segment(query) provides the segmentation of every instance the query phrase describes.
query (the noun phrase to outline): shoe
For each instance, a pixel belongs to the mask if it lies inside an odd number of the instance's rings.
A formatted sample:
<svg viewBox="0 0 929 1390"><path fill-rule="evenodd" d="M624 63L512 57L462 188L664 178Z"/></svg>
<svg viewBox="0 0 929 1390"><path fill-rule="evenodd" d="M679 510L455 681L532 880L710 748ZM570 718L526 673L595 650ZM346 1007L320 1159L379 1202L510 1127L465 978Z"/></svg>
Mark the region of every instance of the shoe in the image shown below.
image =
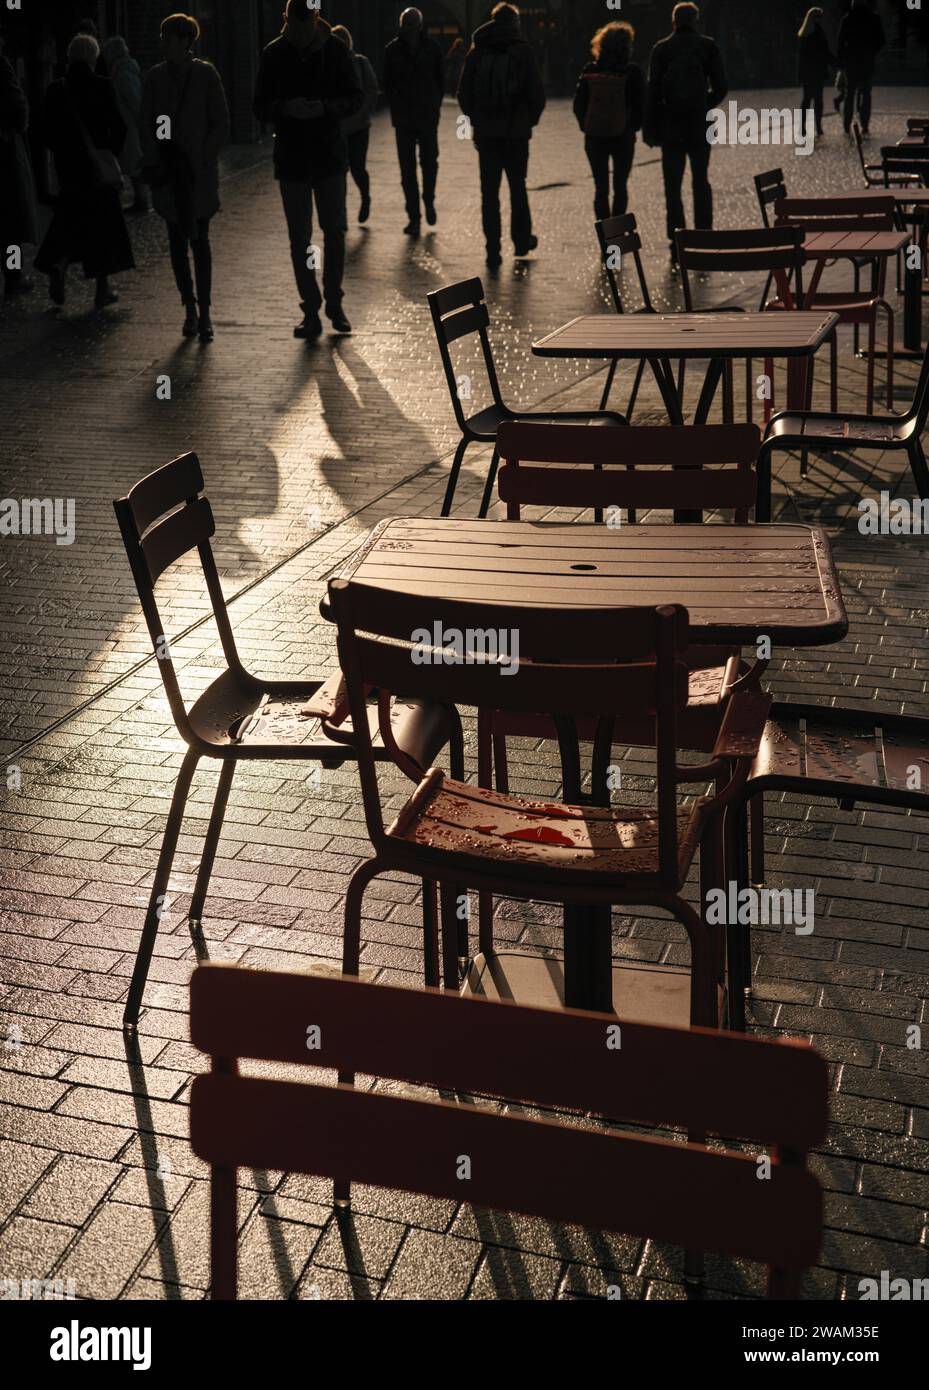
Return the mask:
<svg viewBox="0 0 929 1390"><path fill-rule="evenodd" d="M60 306L64 305L66 297L65 270L59 267L52 270L49 277L49 294L53 303Z"/></svg>
<svg viewBox="0 0 929 1390"><path fill-rule="evenodd" d="M487 267L492 270L498 270L502 264L502 257L499 250L487 252L486 261Z"/></svg>
<svg viewBox="0 0 929 1390"><path fill-rule="evenodd" d="M198 310L195 302L186 306L186 314L182 330L182 335L186 338L192 338L197 335L199 326Z"/></svg>
<svg viewBox="0 0 929 1390"><path fill-rule="evenodd" d="M369 196L362 198L361 206L359 211L358 218L359 223L363 224L367 222L370 216L371 208L371 200Z"/></svg>
<svg viewBox="0 0 929 1390"><path fill-rule="evenodd" d="M32 293L35 287L35 282L33 277L20 274L9 280L5 283L5 297L9 299L26 294Z"/></svg>
<svg viewBox="0 0 929 1390"><path fill-rule="evenodd" d="M868 128L864 128L861 133L864 139L870 138L870 132Z"/></svg>
<svg viewBox="0 0 929 1390"><path fill-rule="evenodd" d="M95 309L101 310L118 302L120 297L118 291L111 289L105 291L96 293L94 303Z"/></svg>
<svg viewBox="0 0 929 1390"><path fill-rule="evenodd" d="M339 333L348 334L352 332L352 327L341 307L326 310L326 312L334 330Z"/></svg>
<svg viewBox="0 0 929 1390"><path fill-rule="evenodd" d="M404 229L404 234L417 239L421 233L421 227L419 221L410 221Z"/></svg>
<svg viewBox="0 0 929 1390"><path fill-rule="evenodd" d="M199 341L203 343L213 342L215 334L208 308L200 313L198 325L198 331Z"/></svg>
<svg viewBox="0 0 929 1390"><path fill-rule="evenodd" d="M293 336L298 339L316 339L322 334L323 328L321 320L318 314L306 313L301 323L296 326L293 331Z"/></svg>
<svg viewBox="0 0 929 1390"><path fill-rule="evenodd" d="M537 249L539 243L537 236L533 235L529 237L528 241L521 246L516 247L515 253L518 258L524 257L533 251Z"/></svg>
<svg viewBox="0 0 929 1390"><path fill-rule="evenodd" d="M434 203L429 202L425 204L426 221L428 225L433 226L437 224L437 215Z"/></svg>

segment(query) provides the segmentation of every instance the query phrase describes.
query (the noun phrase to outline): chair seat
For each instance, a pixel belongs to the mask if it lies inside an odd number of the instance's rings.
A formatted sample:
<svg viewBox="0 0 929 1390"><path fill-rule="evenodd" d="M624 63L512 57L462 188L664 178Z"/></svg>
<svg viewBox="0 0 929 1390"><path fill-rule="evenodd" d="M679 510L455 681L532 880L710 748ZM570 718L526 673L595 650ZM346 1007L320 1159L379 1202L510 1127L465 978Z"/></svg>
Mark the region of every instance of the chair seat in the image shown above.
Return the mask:
<svg viewBox="0 0 929 1390"><path fill-rule="evenodd" d="M449 853L484 862L489 873L498 869L523 877L551 872L560 884L570 877L578 882L620 877L631 884L658 878L658 818L653 808L629 807L596 808L536 800L484 789L447 778L439 769L432 769L386 834L395 841L403 840L421 850L433 848L446 859ZM698 847L705 817L703 798L678 812L678 883L683 884Z"/></svg>
<svg viewBox="0 0 929 1390"><path fill-rule="evenodd" d="M880 295L864 292L860 294L839 291L835 292L817 293L806 301L806 309L825 309L848 321L858 317L863 321L870 318L878 306L886 302Z"/></svg>
<svg viewBox="0 0 929 1390"><path fill-rule="evenodd" d="M863 417L852 417L844 418L828 413L809 412L803 415L783 415L772 421L770 433L776 437L785 437L835 439L851 444L858 442L864 445L890 445L903 442L907 433L906 422Z"/></svg>
<svg viewBox="0 0 929 1390"><path fill-rule="evenodd" d="M268 757L301 755L287 750L331 750L334 764L355 756L349 742L353 728L349 715L338 720L339 731L346 736L345 742L332 738L321 725L320 712L334 707L326 694L332 682L289 686L283 695L270 686L249 686L227 670L204 693L190 710L190 723L200 739L218 749L235 747L237 756ZM418 699L396 700L391 707L391 728L398 745L424 769L433 765L449 739L454 715L448 708ZM387 756L378 727L378 711L376 697L368 705L369 728L373 742L383 757Z"/></svg>
<svg viewBox="0 0 929 1390"><path fill-rule="evenodd" d="M509 412L493 404L468 419L467 425L470 432L488 442L495 441L498 427L507 420L530 420L535 423L611 427L625 425L624 417L616 412L601 412L592 410L588 413L574 413L567 418L561 413L539 414L532 412Z"/></svg>

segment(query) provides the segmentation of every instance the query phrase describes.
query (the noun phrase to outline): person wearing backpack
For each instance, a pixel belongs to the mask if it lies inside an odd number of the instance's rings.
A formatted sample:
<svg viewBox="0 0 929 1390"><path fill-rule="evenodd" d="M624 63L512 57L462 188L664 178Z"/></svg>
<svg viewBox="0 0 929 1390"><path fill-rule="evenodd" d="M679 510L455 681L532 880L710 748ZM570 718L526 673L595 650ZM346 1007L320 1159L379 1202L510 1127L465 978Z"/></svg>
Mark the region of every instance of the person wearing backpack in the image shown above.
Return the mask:
<svg viewBox="0 0 929 1390"><path fill-rule="evenodd" d="M636 135L642 124L644 100L644 79L641 68L630 61L635 34L633 27L626 22L613 22L601 28L594 36L591 46L592 60L581 72L574 101L574 113L585 136L585 149L595 183L594 209L597 220L624 214L627 208L627 185L635 153ZM610 160L613 164L613 197L610 201Z"/></svg>
<svg viewBox="0 0 929 1390"><path fill-rule="evenodd" d="M398 36L385 49L384 87L393 123L408 221L403 234L418 238L421 230L420 195L428 226L435 226L437 219L435 203L439 160L438 132L445 85L444 57L438 43L425 32L422 11L410 6L400 16ZM422 196L417 175L417 148L422 172Z"/></svg>
<svg viewBox="0 0 929 1390"><path fill-rule="evenodd" d="M867 0L853 0L851 9L840 24L837 42L839 62L846 76L846 87L843 106L843 123L846 134L850 133L856 106L863 136L868 137L871 112L872 88L877 55L885 46L886 38L881 19L872 9Z"/></svg>
<svg viewBox="0 0 929 1390"><path fill-rule="evenodd" d="M690 162L693 190L695 228L710 229L713 223L713 200L709 177L710 147L706 117L708 111L718 106L727 95L728 86L720 54L714 41L698 33L699 8L695 3L678 3L672 11L673 33L656 44L651 54L646 95L644 135L647 144L661 147L667 214L667 227L672 263L676 264L675 232L686 226L681 187L686 166Z"/></svg>
<svg viewBox="0 0 929 1390"><path fill-rule="evenodd" d="M532 48L520 35L520 13L513 4L501 3L494 7L490 21L476 31L463 70L458 96L461 109L470 122L479 158L482 195L482 214L489 269L497 269L501 263L501 230L500 190L503 174L507 176L511 205L511 235L517 257L522 257L537 247L526 186L531 135L545 108L545 91Z"/></svg>

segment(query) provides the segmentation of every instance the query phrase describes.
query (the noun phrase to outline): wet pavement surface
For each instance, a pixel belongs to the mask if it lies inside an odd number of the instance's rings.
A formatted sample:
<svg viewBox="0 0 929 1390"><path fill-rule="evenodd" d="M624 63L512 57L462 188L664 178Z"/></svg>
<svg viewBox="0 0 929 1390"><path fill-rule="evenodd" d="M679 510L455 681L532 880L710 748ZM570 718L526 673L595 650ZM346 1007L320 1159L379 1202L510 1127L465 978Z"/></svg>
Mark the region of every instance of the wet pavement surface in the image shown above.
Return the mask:
<svg viewBox="0 0 929 1390"><path fill-rule="evenodd" d="M452 106L444 112L439 225L415 243L406 238L392 136L382 116L372 139L373 219L358 229L351 192L346 308L356 331L306 347L291 337L297 313L281 210L264 150L236 151L214 227L216 342L183 343L162 225L153 216L132 223L138 271L119 278L120 303L103 316L91 312L87 287L72 273L65 310L48 308L43 287L0 312L0 495L75 500L75 544L58 546L52 536L3 538L0 547L0 764L7 772L0 833L0 1278L73 1278L78 1298L204 1298L208 1281L208 1182L187 1141L189 1083L205 1061L188 1043L187 986L196 955L185 919L216 779L209 768L196 781L153 962L136 1052L127 1053L119 1023L182 744L171 722L110 504L141 476L188 448L198 451L217 522L216 551L244 664L272 677L306 678L335 669L333 632L317 611L325 581L381 518L437 514L457 436L424 295L475 273L485 279L503 393L518 405L597 406L604 376L593 364L534 359L529 345L570 318L609 307L593 239L587 166L567 105L554 102L534 143L530 180L540 251L491 275L484 270L475 152L456 137ZM927 829L919 816L768 797L768 884L815 891L815 931L756 928L751 1029L812 1040L831 1065L831 1128L812 1164L826 1189L825 1248L805 1287L809 1298L856 1298L862 1276L928 1277L929 1065L910 1030L929 1021ZM596 1234L389 1192L360 1189L351 1216L334 1216L325 1182L279 1174L241 1172L242 1296L265 1298L589 1298L619 1283L625 1298L685 1298L680 1252L636 1238ZM340 957L344 885L369 850L355 774L276 765L237 772L203 924L208 958L276 969L335 968ZM801 474L796 456L777 461L774 519L828 527L851 623L847 639L826 649L775 652L767 684L782 698L928 716L929 545L924 536L860 535L858 498L914 495L902 456L835 453ZM757 225L752 174L781 164L791 195L858 190L859 162L832 117L824 144L807 159L787 149L739 148L713 152L718 226ZM422 971L419 889L411 879L377 879L365 897L362 966L367 979L417 985ZM194 698L219 670L221 654L194 568L182 563L158 590L185 693ZM679 280L668 273L657 153L641 147L630 189L656 308L681 307ZM685 933L658 913L614 914L614 957L687 966ZM561 945L554 909L511 902L498 907L498 940L546 950ZM551 799L560 791L551 744L514 739L509 763L512 790ZM708 1297L760 1297L763 1271L736 1261L708 1260ZM890 144L925 93L880 92L871 145ZM865 368L841 330L839 408L864 409ZM762 285L725 275L699 284L706 303L755 306ZM475 515L489 458L475 449L464 472L455 514ZM631 750L625 786L643 800L649 788L647 755ZM898 362L895 408L907 409L919 366ZM646 382L635 422L665 420L654 384ZM826 354L817 363L816 404L829 404ZM623 366L611 404L623 408L632 378ZM847 284L848 266L827 272L826 288ZM468 771L474 776L474 720L467 719ZM788 95L770 92L762 104L784 107ZM461 366L480 392L475 360ZM397 805L406 783L389 783Z"/></svg>

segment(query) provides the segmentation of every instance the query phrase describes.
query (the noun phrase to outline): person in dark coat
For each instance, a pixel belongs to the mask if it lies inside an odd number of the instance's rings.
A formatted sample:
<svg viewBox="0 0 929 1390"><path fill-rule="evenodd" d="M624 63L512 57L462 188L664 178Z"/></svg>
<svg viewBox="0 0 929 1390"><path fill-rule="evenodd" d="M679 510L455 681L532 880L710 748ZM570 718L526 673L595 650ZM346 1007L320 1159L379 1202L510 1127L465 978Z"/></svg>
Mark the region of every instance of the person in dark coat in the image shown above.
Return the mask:
<svg viewBox="0 0 929 1390"><path fill-rule="evenodd" d="M332 28L333 36L345 44L352 54L358 80L364 93L364 103L361 109L342 123L347 143L349 167L353 179L361 195L361 204L357 221L363 224L369 220L371 208L370 177L367 168L367 161L372 121L378 105L379 91L378 79L371 63L365 55L355 52L351 33L345 26L339 25Z"/></svg>
<svg viewBox="0 0 929 1390"><path fill-rule="evenodd" d="M823 9L814 6L807 13L798 34L799 44L799 78L802 89L801 107L804 122L803 129L805 135L809 107L813 105L817 137L823 135L823 94L830 68L837 69L837 61L830 49L827 37L822 27Z"/></svg>
<svg viewBox="0 0 929 1390"><path fill-rule="evenodd" d="M460 83L466 57L466 51L464 40L459 37L454 40L446 56L445 62L446 84L446 94L457 98Z"/></svg>
<svg viewBox="0 0 929 1390"><path fill-rule="evenodd" d="M162 21L161 36L165 62L155 65L146 75L142 92L140 127L145 166L152 185L153 208L167 223L172 267L186 314L182 332L187 338L199 334L200 342L210 342L215 336L211 316L212 282L212 256L209 233L211 219L220 209L219 186L219 155L230 134L229 114L222 81L214 66L193 56L192 48L201 31L194 17L177 13ZM192 252L196 290L189 266Z"/></svg>
<svg viewBox="0 0 929 1390"><path fill-rule="evenodd" d="M523 257L538 246L538 238L533 234L531 212L526 185L532 131L540 120L546 104L545 90L531 46L520 35L520 13L514 5L502 2L493 8L491 21L477 30L467 57L459 90L459 105L471 123L480 164L483 221L488 267L495 270L501 263L501 240L500 185L505 172L510 190L512 239L517 257Z"/></svg>
<svg viewBox="0 0 929 1390"><path fill-rule="evenodd" d="M408 222L404 230L406 235L418 237L421 229L420 190L417 172L417 149L422 173L422 200L428 225L435 225L437 218L435 203L439 158L438 128L444 92L445 72L443 56L439 45L423 31L423 15L416 7L410 7L401 13L398 37L385 49L384 85L394 127Z"/></svg>
<svg viewBox="0 0 929 1390"><path fill-rule="evenodd" d="M847 78L843 111L843 123L846 133L850 132L857 99L859 119L863 135L868 136L871 111L872 87L877 54L885 45L886 39L881 19L872 10L867 0L853 0L852 8L842 21L838 33L838 61Z"/></svg>
<svg viewBox="0 0 929 1390"><path fill-rule="evenodd" d="M661 146L667 217L666 223L672 263L676 264L675 232L686 226L682 195L683 176L689 159L693 186L694 224L697 229L711 229L713 224L713 197L709 179L710 145L707 136L707 112L720 104L727 95L728 86L719 50L713 40L696 32L700 10L695 3L677 3L672 12L673 33L656 44L651 53L646 94L644 134L647 144Z"/></svg>
<svg viewBox="0 0 929 1390"><path fill-rule="evenodd" d="M119 113L109 80L94 73L100 47L91 35L78 34L72 39L67 52L68 66L65 78L53 82L47 90L42 120L43 139L53 154L59 189L51 224L35 260L36 269L49 275L51 299L60 306L65 302L67 268L70 263L81 262L86 277L96 279L95 306L100 309L117 301L119 295L109 284L109 275L136 267L121 205L122 174L116 158L126 139L126 127Z"/></svg>
<svg viewBox="0 0 929 1390"><path fill-rule="evenodd" d="M323 331L319 313L323 303L316 277L316 252L313 242L313 198L325 240L323 290L327 315L338 333L352 332L342 306L345 258L347 146L341 122L360 111L365 100L349 49L331 34L330 27L305 0L288 0L283 33L263 51L256 86L254 109L257 119L275 125L274 167L287 220L295 278L301 297L303 320L294 330L294 337L313 340Z"/></svg>
<svg viewBox="0 0 929 1390"><path fill-rule="evenodd" d="M38 239L36 195L31 163L25 138L29 123L28 101L12 64L3 53L3 41L0 35L0 260L2 266L5 295L10 298L33 289L33 283L22 270L24 244L35 245Z"/></svg>
<svg viewBox="0 0 929 1390"><path fill-rule="evenodd" d="M585 149L595 183L595 215L598 220L625 214L628 203L627 185L635 154L636 134L642 127L645 83L641 68L630 60L635 34L632 25L615 21L603 27L595 35L591 43L592 61L582 70L574 101L574 113L585 136ZM613 195L610 199L610 161L613 165Z"/></svg>

